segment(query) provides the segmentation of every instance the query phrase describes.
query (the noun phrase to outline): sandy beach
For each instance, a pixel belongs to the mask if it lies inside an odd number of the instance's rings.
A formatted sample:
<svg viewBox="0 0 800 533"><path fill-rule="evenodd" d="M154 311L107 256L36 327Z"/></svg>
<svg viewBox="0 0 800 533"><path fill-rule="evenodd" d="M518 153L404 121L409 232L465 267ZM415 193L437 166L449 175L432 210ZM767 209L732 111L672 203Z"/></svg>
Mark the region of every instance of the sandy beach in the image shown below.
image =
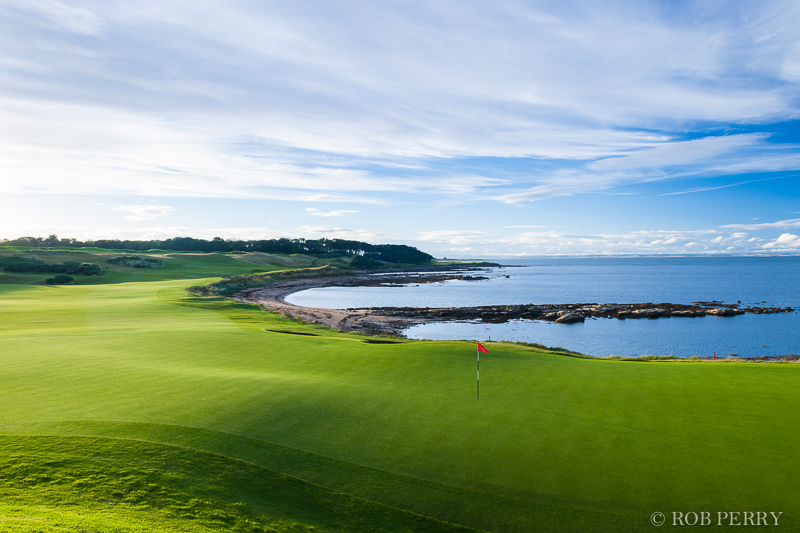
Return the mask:
<svg viewBox="0 0 800 533"><path fill-rule="evenodd" d="M268 286L247 289L237 293L233 298L238 301L262 305L264 308L297 318L308 323L324 325L334 329L350 332L360 332L373 335L399 336L401 331L409 326L427 321L423 318L391 317L370 314L370 309L349 310L302 307L286 302L285 298L292 293L304 290L334 285L359 285L372 283L376 279L371 276L352 276L347 277L301 280L275 283ZM423 278L418 278L415 282L423 282Z"/></svg>

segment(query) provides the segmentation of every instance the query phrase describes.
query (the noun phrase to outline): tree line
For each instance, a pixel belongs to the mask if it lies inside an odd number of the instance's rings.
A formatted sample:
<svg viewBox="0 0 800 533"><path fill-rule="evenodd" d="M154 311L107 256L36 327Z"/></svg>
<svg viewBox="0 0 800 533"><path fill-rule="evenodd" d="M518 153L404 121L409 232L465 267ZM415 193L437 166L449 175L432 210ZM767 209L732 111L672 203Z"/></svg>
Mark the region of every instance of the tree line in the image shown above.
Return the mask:
<svg viewBox="0 0 800 533"><path fill-rule="evenodd" d="M147 251L155 249L178 252L257 252L283 254L304 254L318 256L353 255L390 263L424 264L433 261L433 256L408 245L382 244L377 245L364 242L339 239L320 239L286 238L263 240L247 240L214 238L210 240L180 237L163 240L128 240L106 239L82 241L75 239L60 239L54 234L46 238L38 237L23 237L11 240L1 239L0 245L39 248L68 247L73 248L90 247L114 250Z"/></svg>

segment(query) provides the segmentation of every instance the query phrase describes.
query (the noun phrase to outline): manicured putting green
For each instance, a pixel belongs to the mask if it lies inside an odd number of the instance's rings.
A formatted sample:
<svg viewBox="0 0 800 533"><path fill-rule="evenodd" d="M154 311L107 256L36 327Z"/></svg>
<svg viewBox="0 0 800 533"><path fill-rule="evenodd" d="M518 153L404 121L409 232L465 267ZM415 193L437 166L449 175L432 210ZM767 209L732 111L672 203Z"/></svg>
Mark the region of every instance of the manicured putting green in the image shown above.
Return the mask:
<svg viewBox="0 0 800 533"><path fill-rule="evenodd" d="M782 528L797 527L800 467L793 440L800 422L798 366L789 364L638 363L590 360L550 354L508 344L487 343L489 354L481 357L481 400L475 400L475 344L463 342L407 342L386 345L366 344L363 338L298 324L246 305L186 296L183 287L201 282L186 280L57 287L0 285L0 434L14 435L104 436L174 445L244 461L358 498L483 531L650 531L650 514L656 511L783 511ZM315 333L309 336L264 331Z"/></svg>

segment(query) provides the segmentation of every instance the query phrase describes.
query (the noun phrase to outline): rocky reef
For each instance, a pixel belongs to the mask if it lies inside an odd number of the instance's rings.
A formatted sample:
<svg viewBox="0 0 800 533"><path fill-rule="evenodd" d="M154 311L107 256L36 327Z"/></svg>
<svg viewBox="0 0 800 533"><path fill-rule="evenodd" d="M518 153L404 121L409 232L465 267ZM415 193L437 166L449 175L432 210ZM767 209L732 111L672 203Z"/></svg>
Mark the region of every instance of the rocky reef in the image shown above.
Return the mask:
<svg viewBox="0 0 800 533"><path fill-rule="evenodd" d="M454 280L469 281L480 281L490 279L485 276L460 273L461 274L440 274L421 273L417 274L385 275L354 277L337 280L331 285L340 286L357 286L361 287L368 286L384 286L403 287L411 284L432 283L437 283Z"/></svg>
<svg viewBox="0 0 800 533"><path fill-rule="evenodd" d="M571 304L519 305L506 305L436 308L388 307L358 309L372 315L433 320L479 320L491 323L500 323L515 319L541 320L562 323L571 323L584 322L587 318L650 319L669 317L734 316L747 313L764 314L795 312L795 308L763 307L743 307L739 304L723 304L719 302L696 302L690 305L665 303L608 304L586 303ZM347 309L352 312L357 309Z"/></svg>

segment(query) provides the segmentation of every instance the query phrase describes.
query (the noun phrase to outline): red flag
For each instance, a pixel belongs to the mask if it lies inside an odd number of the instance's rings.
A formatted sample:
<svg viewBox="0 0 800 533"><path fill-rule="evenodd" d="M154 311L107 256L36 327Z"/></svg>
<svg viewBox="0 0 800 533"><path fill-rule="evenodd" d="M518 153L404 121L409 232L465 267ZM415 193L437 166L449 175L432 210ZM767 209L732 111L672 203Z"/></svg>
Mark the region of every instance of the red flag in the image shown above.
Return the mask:
<svg viewBox="0 0 800 533"><path fill-rule="evenodd" d="M483 353L487 353L488 355L488 352L485 347L483 347L478 341L477 346L477 351Z"/></svg>

